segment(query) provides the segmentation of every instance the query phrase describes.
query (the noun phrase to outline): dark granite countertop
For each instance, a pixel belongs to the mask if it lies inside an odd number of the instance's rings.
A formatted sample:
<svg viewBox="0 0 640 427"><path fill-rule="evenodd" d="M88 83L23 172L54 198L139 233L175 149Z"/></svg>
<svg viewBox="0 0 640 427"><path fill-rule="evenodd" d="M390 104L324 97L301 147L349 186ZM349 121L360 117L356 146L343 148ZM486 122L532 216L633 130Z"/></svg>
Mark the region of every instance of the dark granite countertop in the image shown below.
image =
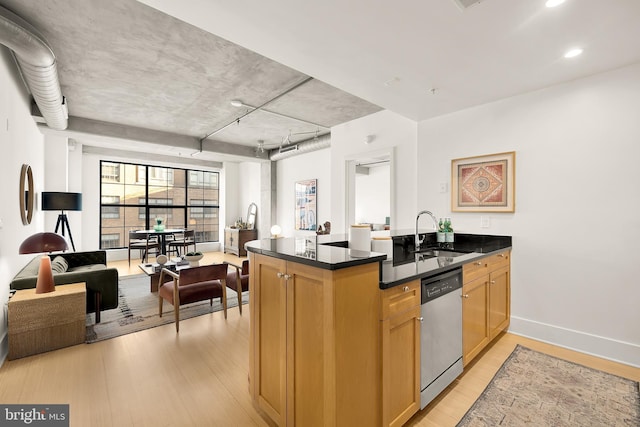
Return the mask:
<svg viewBox="0 0 640 427"><path fill-rule="evenodd" d="M455 235L455 243L437 244L435 232L420 232L420 237L424 236L423 249L433 248L439 250L438 256L427 257L423 254L414 252L414 234L408 230L399 230L390 232L393 242L393 260L386 260L386 254L381 253L356 251L348 249L348 235L328 235L256 240L247 243L245 247L249 251L325 269L334 270L374 262L380 262L380 288L385 289L410 281L431 276L460 267L465 264L511 247L512 241L511 236L480 235L459 233ZM447 251L453 251L464 254L457 256L448 256Z"/></svg>
<svg viewBox="0 0 640 427"><path fill-rule="evenodd" d="M310 236L272 239L268 238L249 242L244 245L249 252L257 253L329 270L335 270L373 262L380 262L386 259L386 254L351 250L347 248L347 241L344 236L332 235L317 236L311 235Z"/></svg>

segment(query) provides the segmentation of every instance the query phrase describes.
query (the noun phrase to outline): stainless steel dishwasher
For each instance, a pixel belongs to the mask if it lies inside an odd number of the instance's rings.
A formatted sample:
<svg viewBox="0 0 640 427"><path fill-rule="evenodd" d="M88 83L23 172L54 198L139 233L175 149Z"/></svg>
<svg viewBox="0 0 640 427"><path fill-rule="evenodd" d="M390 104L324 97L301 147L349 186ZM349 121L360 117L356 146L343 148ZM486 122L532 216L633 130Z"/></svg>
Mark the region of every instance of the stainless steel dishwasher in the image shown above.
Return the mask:
<svg viewBox="0 0 640 427"><path fill-rule="evenodd" d="M421 328L421 410L463 372L462 357L462 304L461 299L462 277L462 270L460 268L421 280L421 314L423 321Z"/></svg>

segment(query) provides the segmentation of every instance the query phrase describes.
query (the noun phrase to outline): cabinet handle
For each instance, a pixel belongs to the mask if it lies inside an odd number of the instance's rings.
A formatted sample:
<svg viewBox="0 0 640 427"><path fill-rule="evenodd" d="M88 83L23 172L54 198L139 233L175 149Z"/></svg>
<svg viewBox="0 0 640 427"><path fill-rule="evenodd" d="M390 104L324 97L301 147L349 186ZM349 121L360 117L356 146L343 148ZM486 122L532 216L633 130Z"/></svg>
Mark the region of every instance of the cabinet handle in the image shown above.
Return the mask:
<svg viewBox="0 0 640 427"><path fill-rule="evenodd" d="M493 284L497 283L494 281L496 280L492 280L488 283Z"/></svg>
<svg viewBox="0 0 640 427"><path fill-rule="evenodd" d="M288 281L292 276L288 274L284 274L284 276L283 276L286 281Z"/></svg>
<svg viewBox="0 0 640 427"><path fill-rule="evenodd" d="M404 286L403 289L404 292L408 292L410 290L409 286Z"/></svg>
<svg viewBox="0 0 640 427"><path fill-rule="evenodd" d="M284 273L280 272L278 272L277 275L278 278L282 278L286 275Z"/></svg>
<svg viewBox="0 0 640 427"><path fill-rule="evenodd" d="M468 294L464 294L460 296L462 296L462 298L469 298L469 295Z"/></svg>
<svg viewBox="0 0 640 427"><path fill-rule="evenodd" d="M505 254L498 254L498 257L500 257L504 258L505 256Z"/></svg>
<svg viewBox="0 0 640 427"><path fill-rule="evenodd" d="M482 262L480 261L478 261L474 263L475 265L480 266L482 265Z"/></svg>
<svg viewBox="0 0 640 427"><path fill-rule="evenodd" d="M421 322L421 323L424 322L424 317L418 317L417 320Z"/></svg>

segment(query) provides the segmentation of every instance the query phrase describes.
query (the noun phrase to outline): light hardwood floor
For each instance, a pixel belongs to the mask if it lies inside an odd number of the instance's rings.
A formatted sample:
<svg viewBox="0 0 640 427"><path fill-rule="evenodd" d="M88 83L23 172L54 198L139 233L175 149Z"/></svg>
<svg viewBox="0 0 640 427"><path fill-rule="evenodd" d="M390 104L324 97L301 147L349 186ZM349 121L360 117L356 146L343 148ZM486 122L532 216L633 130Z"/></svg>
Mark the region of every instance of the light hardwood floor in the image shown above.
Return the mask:
<svg viewBox="0 0 640 427"><path fill-rule="evenodd" d="M92 344L84 344L12 361L6 361L0 369L0 403L9 404L69 403L72 426L245 426L268 425L252 406L248 391L248 361L249 318L248 307L242 316L232 308L226 320L220 312L181 321L181 329L179 335L171 324ZM517 344L625 377L640 381L640 369L612 362L509 334L504 334L477 359L454 384L424 410L415 415L407 425L416 426L454 426L479 395ZM240 261L235 255L206 254L203 262ZM114 263L124 274L140 272L135 262L130 269L125 261Z"/></svg>

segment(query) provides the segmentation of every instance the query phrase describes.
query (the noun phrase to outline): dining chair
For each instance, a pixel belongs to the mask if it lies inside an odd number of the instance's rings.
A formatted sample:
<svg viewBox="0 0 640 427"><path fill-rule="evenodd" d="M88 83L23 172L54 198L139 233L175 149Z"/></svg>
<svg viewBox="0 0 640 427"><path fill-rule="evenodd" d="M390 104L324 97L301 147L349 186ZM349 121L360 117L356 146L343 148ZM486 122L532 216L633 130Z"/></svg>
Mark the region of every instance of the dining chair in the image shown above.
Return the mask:
<svg viewBox="0 0 640 427"><path fill-rule="evenodd" d="M189 252L188 250L190 246L193 246L194 253L197 250L196 247L195 230L186 230L182 233L178 234L174 234L174 238L166 244L168 247L167 252L170 253L175 252L177 256L183 255Z"/></svg>
<svg viewBox="0 0 640 427"><path fill-rule="evenodd" d="M227 316L226 281L228 266L225 264L215 264L203 266L184 268L175 272L165 268L162 269L159 280L160 285L158 290L159 306L159 316L162 317L163 307L163 303L165 300L173 305L176 327L176 332L179 332L180 306L200 301L209 300L211 306L213 303L213 298L221 298L225 320ZM170 276L171 280L165 282L165 276Z"/></svg>
<svg viewBox="0 0 640 427"><path fill-rule="evenodd" d="M129 236L128 245L128 261L130 267L131 261L131 250L139 250L142 262L148 262L148 256L150 252L154 252L158 255L160 246L157 239L157 236L150 235L149 233L141 231L129 231L128 238Z"/></svg>
<svg viewBox="0 0 640 427"><path fill-rule="evenodd" d="M237 293L239 311L242 315L242 293L249 290L249 260L244 260L241 265L238 265L227 261L223 262L233 267L235 267L227 273L226 286L233 290Z"/></svg>

